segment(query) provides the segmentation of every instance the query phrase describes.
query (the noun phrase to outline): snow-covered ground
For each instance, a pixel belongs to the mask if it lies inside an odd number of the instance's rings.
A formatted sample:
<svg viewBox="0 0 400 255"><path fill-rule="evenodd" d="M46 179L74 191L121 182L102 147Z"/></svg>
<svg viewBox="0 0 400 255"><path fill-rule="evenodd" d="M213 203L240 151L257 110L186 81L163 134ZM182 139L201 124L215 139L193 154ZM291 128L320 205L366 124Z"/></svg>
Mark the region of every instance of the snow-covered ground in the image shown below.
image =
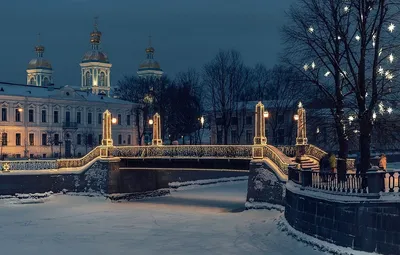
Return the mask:
<svg viewBox="0 0 400 255"><path fill-rule="evenodd" d="M243 211L247 189L247 180L213 185L179 188L168 196L128 202L111 202L102 197L90 197L66 195L56 195L40 199L41 204L20 203L17 198L0 199L0 229L1 233L0 244L1 254L32 255L111 254L228 254L302 254L313 255L322 253L310 246L298 241L278 228L277 223L282 213L275 210L251 210Z"/></svg>

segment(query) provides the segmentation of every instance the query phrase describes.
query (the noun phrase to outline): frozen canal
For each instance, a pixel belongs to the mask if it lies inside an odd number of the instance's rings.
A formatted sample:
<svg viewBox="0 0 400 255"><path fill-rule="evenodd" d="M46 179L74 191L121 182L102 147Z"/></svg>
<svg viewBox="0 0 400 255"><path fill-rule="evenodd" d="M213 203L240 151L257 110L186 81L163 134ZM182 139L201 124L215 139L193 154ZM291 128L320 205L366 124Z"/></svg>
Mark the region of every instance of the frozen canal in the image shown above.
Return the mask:
<svg viewBox="0 0 400 255"><path fill-rule="evenodd" d="M276 211L260 210L242 211L245 201L247 181L236 182L179 190L166 197L155 198L132 202L113 202L97 197L81 197L65 195L54 195L42 204L18 204L15 199L0 199L0 229L1 233L0 246L3 254L28 255L119 254L267 254L305 254L310 255L322 253L288 236L277 228L276 221L282 213Z"/></svg>

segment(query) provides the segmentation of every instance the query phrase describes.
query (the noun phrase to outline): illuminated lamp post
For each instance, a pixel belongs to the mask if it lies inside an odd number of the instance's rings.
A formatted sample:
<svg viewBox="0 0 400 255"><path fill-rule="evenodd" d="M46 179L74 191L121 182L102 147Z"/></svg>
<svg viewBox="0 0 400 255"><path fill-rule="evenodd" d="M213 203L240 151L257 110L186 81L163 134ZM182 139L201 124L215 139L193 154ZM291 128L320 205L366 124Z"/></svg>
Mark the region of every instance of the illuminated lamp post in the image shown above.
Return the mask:
<svg viewBox="0 0 400 255"><path fill-rule="evenodd" d="M263 157L263 148L267 143L267 139L265 135L265 119L269 117L269 112L265 111L264 106L261 101L256 105L255 110L255 136L254 136L252 152L253 159L262 159Z"/></svg>
<svg viewBox="0 0 400 255"><path fill-rule="evenodd" d="M103 157L107 157L109 156L108 152L108 148L112 146L113 146L112 134L111 125L117 123L117 119L111 117L111 112L107 109L103 114L102 133L102 143L100 149L100 156Z"/></svg>
<svg viewBox="0 0 400 255"><path fill-rule="evenodd" d="M163 145L162 144L161 133L161 125L160 116L157 112L156 114L154 114L152 122L153 126L153 134L152 145L159 146ZM149 124L151 125L150 121L149 119Z"/></svg>
<svg viewBox="0 0 400 255"><path fill-rule="evenodd" d="M305 155L306 149L307 143L308 145L308 140L306 134L306 112L301 102L299 102L298 107L297 113L298 114L294 115L294 120L297 121L297 127L296 148L296 160L301 160L301 158Z"/></svg>

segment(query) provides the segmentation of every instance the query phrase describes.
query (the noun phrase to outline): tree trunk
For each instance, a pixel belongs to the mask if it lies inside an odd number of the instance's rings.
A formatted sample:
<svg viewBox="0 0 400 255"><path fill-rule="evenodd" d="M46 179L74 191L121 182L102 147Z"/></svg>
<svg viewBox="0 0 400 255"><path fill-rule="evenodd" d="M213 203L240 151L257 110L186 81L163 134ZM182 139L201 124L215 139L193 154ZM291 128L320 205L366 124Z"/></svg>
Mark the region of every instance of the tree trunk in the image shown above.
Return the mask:
<svg viewBox="0 0 400 255"><path fill-rule="evenodd" d="M367 115L363 115L363 116L360 120L360 134L359 143L360 157L361 171L362 173L366 173L370 167L370 158L371 154L370 150L371 142L371 136L372 124L369 120L368 116Z"/></svg>
<svg viewBox="0 0 400 255"><path fill-rule="evenodd" d="M227 145L228 143L228 133L229 127L225 126L224 129L224 145Z"/></svg>
<svg viewBox="0 0 400 255"><path fill-rule="evenodd" d="M343 182L346 181L347 164L348 150L348 140L346 134L343 133L343 129L341 126L341 130L340 132L342 133L339 138L339 149L338 153L337 166L338 180Z"/></svg>

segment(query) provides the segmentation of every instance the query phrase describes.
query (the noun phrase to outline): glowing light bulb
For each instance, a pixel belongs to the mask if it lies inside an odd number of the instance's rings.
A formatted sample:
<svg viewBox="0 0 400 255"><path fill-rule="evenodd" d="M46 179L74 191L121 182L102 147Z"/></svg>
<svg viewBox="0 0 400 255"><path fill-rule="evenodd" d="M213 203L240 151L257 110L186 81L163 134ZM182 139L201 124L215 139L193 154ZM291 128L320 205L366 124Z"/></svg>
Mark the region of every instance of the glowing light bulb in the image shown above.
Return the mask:
<svg viewBox="0 0 400 255"><path fill-rule="evenodd" d="M349 6L345 6L344 8L344 12L346 12L346 13L350 11L350 7Z"/></svg>
<svg viewBox="0 0 400 255"><path fill-rule="evenodd" d="M387 110L387 111L390 115L393 111L393 110L390 106Z"/></svg>
<svg viewBox="0 0 400 255"><path fill-rule="evenodd" d="M303 67L303 68L306 72L309 68L308 64L305 64Z"/></svg>
<svg viewBox="0 0 400 255"><path fill-rule="evenodd" d="M358 41L360 41L361 37L358 35L356 35L355 39Z"/></svg>
<svg viewBox="0 0 400 255"><path fill-rule="evenodd" d="M309 32L312 33L314 32L314 29L311 25L308 29Z"/></svg>

